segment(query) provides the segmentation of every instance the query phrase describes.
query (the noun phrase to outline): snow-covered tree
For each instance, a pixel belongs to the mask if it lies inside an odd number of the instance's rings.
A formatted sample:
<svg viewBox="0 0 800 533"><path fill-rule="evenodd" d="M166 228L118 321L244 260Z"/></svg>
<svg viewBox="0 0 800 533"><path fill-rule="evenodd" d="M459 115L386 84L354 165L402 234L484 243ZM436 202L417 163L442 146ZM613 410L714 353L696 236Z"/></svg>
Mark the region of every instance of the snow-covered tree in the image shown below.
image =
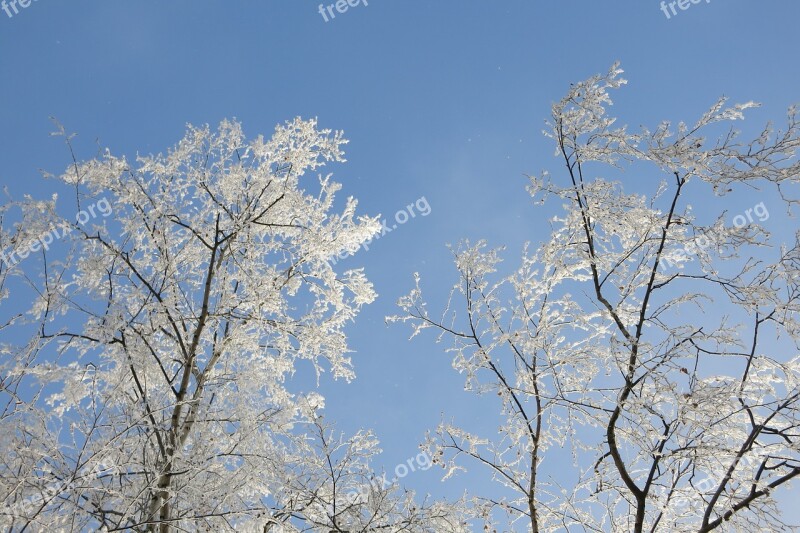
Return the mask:
<svg viewBox="0 0 800 533"><path fill-rule="evenodd" d="M131 161L110 155L72 164L58 179L74 188L78 219L59 218L51 201L17 226L16 250L26 249L55 231L69 248L57 262L39 244L36 276L32 261L15 270L17 288L35 294L34 303L17 316L17 332L4 327L2 400L9 406L1 419L0 522L12 531L100 530L167 531L463 531L458 510L441 504L420 506L393 486L342 507L345 495L336 485L340 471L331 471L329 435L317 422L323 399L314 391L299 391L291 376L302 369L347 380L354 376L343 329L376 294L360 268L336 272L327 260L343 250L354 250L380 230L379 219L356 215L356 200L348 198L341 213L333 208L340 185L315 172L327 162L343 161L342 133L318 129L315 121L295 120L279 127L270 139L246 140L238 123L226 121L217 129L189 127L186 136L165 155L143 156ZM335 440L348 489L370 495L365 471L376 449L373 437L361 434ZM455 517L453 528L436 526Z"/></svg>
<svg viewBox="0 0 800 533"><path fill-rule="evenodd" d="M372 458L380 452L375 436L368 432L360 432L346 440L323 423L322 417L317 417L308 423L310 429L294 440L293 446L286 447L282 462L287 468L285 479L277 479L271 493L276 495L279 510L273 513L274 529L266 528L274 533L289 532L318 531L345 533L383 531L417 533L470 533L471 507L463 501L453 503L434 501L427 497L420 501L412 491L402 490L397 483L387 480L386 474L377 474L370 463Z"/></svg>
<svg viewBox="0 0 800 533"><path fill-rule="evenodd" d="M454 368L466 376L467 389L500 397L503 419L498 436L481 436L453 423L442 423L425 444L449 476L471 463L487 469L502 488L483 488L479 496L515 527L530 531L777 531L785 529L773 495L800 474L800 231L783 245L749 214L748 224L725 225L725 216L693 211L689 199L704 203L744 191L771 193L793 225L791 192L800 175L800 127L793 107L784 131L767 126L754 140L745 141L724 123L741 119L753 103L730 105L721 98L694 125L662 123L656 129L631 133L608 115L611 91L625 84L617 64L606 74L572 85L567 95L553 107L547 133L565 166L556 179L546 173L530 179L529 194L538 202L564 210L551 220L550 240L525 249L520 267L508 276L500 274L501 253L484 243L464 243L453 250L458 276L444 313L432 313L425 304L418 275L415 289L398 303L404 313L389 319L412 323L414 335L431 328L451 344ZM620 181L602 176L624 172L637 177L633 193L625 192Z"/></svg>

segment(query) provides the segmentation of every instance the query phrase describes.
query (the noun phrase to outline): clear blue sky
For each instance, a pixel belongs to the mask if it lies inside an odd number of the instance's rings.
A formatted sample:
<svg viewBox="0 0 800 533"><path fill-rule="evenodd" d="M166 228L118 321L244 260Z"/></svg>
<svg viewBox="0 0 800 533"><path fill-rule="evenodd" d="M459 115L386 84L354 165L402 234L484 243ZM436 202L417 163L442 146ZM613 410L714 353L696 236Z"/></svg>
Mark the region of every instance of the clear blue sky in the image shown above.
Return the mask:
<svg viewBox="0 0 800 533"><path fill-rule="evenodd" d="M693 120L723 93L736 101L757 100L766 105L750 114L750 128L772 119L780 124L789 104L800 102L797 29L800 7L798 0L714 0L697 4L667 20L657 0L574 1L372 0L326 22L318 11L319 1L97 0L37 0L10 18L0 10L0 181L15 195L50 196L54 185L39 178L39 168L55 172L65 169L70 157L59 140L49 138L51 114L77 134L78 157L93 157L97 141L118 155L164 151L182 136L186 122L216 124L226 116L240 119L248 135L271 134L275 124L297 116L318 117L321 126L344 130L351 142L347 147L348 163L331 168L345 195L358 197L362 212L388 216L424 195L433 212L408 222L347 263L363 264L381 296L349 331L359 378L351 385L324 383L329 417L343 429L374 428L384 445L383 463L388 469L414 455L426 429L435 427L442 412L493 431L495 406L462 393L462 378L452 371L449 359L430 337L408 343L406 327L384 325L383 317L395 312L394 301L411 287L413 271L420 271L433 302L440 302L455 277L446 244L469 236L508 246L507 260L513 265L525 240L537 241L547 236L543 218L524 193L525 173L560 169L549 141L540 135L552 101L559 99L570 85L620 61L631 84L616 94L618 110L632 127L662 120ZM405 480L410 488L442 494L459 494L469 476L441 488L429 474L414 474Z"/></svg>

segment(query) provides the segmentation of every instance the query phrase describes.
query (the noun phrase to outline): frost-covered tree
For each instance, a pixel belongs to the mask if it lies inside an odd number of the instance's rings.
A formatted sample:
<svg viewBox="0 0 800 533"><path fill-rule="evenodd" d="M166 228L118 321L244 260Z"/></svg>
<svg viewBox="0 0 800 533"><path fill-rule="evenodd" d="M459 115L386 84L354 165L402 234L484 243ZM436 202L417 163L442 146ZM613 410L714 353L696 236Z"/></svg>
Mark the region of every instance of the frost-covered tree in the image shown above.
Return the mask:
<svg viewBox="0 0 800 533"><path fill-rule="evenodd" d="M42 330L45 320L28 315L24 306L15 305L20 298L19 286L34 283L22 270L19 263L28 257L30 243L39 242L34 236L40 220L49 218L53 213L54 202L38 202L26 197L24 201L10 201L0 206L0 313L0 451L0 497L3 501L0 507L0 524L12 526L12 521L6 518L12 512L24 479L35 485L40 472L36 471L38 459L47 451L46 439L39 439L43 434L43 413L40 402L46 383L36 379L39 354L49 343L37 335L17 335L20 329L37 332ZM31 512L36 513L39 502L34 500L29 505ZM57 479L51 479L52 483L58 484Z"/></svg>
<svg viewBox="0 0 800 533"><path fill-rule="evenodd" d="M327 176L312 176L327 162L343 161L342 133L317 129L316 122L297 119L277 128L270 139L245 140L239 123L224 121L217 131L190 126L185 137L165 155L138 157L133 162L107 153L87 162L74 162L58 179L74 188L78 221L59 218L51 202L17 226L16 250L36 249L40 270L34 275L33 258L16 269L17 286L35 294L33 305L19 314L16 332L4 327L2 400L9 406L1 421L0 522L12 531L81 530L186 531L431 531L452 509L441 504L418 508L395 488L381 488L374 499L363 486L351 507L344 510L335 472L320 468L330 464L328 441L315 448L308 439L327 439L322 426L309 435L324 400L313 391L299 392L290 378L302 368L348 380L354 376L343 329L376 294L360 268L336 272L327 260L342 251L356 249L380 229L378 219L356 215L356 201L349 197L340 213L334 209L334 195L341 187ZM372 437L338 438L338 460L347 466L348 490L356 487L376 450ZM56 230L69 249L56 261L41 243Z"/></svg>
<svg viewBox="0 0 800 533"><path fill-rule="evenodd" d="M379 453L378 442L372 433L362 431L347 439L333 431L324 424L320 416L309 422L309 430L294 441L293 446L285 447L286 455L281 460L287 467L287 477L277 480L273 492L281 510L273 513L274 527L271 523L265 530L287 532L318 531L345 533L389 531L415 533L470 533L471 510L464 501L453 503L434 501L427 497L420 501L412 491L402 490L398 485L387 480L385 474L377 475L370 462Z"/></svg>
<svg viewBox="0 0 800 533"><path fill-rule="evenodd" d="M425 444L449 476L471 463L486 468L503 488L481 490L481 498L495 508L494 518L505 515L518 531L785 531L774 495L800 474L800 233L783 245L756 221L727 227L725 217L693 212L689 201L763 190L772 193L793 224L791 189L800 174L800 127L793 107L784 131L767 126L757 138L746 142L724 123L741 119L752 103L730 106L722 98L693 125L663 123L653 130L631 133L607 114L611 92L625 83L616 64L608 73L574 85L554 107L547 133L565 166L556 179L546 173L530 180L529 192L535 200L564 209L552 220L549 240L526 248L520 267L508 276L500 274L500 253L482 242L453 249L458 277L444 313L432 313L425 304L418 275L416 289L398 302L404 313L391 319L412 323L414 335L431 328L451 344L454 368L465 375L468 390L495 395L502 405L503 422L498 436L481 436L453 423L442 423ZM602 176L623 172L637 179L634 193L625 192L620 182Z"/></svg>

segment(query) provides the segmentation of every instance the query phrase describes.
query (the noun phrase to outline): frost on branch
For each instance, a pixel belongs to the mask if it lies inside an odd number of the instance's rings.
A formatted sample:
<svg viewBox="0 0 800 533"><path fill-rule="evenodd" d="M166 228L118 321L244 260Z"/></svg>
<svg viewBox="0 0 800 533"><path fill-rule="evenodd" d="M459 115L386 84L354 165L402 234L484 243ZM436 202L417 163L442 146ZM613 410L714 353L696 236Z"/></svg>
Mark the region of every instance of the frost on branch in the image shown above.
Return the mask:
<svg viewBox="0 0 800 533"><path fill-rule="evenodd" d="M768 125L749 141L727 124L742 120L754 102L732 105L721 98L692 125L666 122L632 134L610 114L611 92L625 84L617 64L609 72L572 85L566 96L554 105L547 136L554 141L560 169L531 177L528 191L536 204L553 203L563 210L549 221L551 231L546 241L525 247L519 268L504 274L498 253L483 243L461 245L454 254L457 280L443 313L435 314L426 307L419 274L412 292L398 302L402 314L390 319L411 324L414 335L433 328L469 389L494 400L501 418L497 434L479 435L454 421L440 425L424 444L453 483L466 468L484 469L490 481L475 496L492 511L486 520L505 518L506 528L534 531L778 531L786 528L773 495L800 475L800 388L797 351L800 346L800 232L788 242L777 241L760 219L729 228L729 212L707 213L715 195L762 194L791 217L800 170L800 131L794 106L784 130ZM624 173L637 192L627 192L615 175ZM689 198L703 206L693 209Z"/></svg>
<svg viewBox="0 0 800 533"><path fill-rule="evenodd" d="M101 222L79 225L42 203L43 226L28 226L28 232L64 226L66 256L53 259L54 251L26 264L24 280L36 295L34 306L6 325L32 337L30 344L1 346L14 362L4 365L3 399L10 407L0 419L3 449L16 450L0 469L1 523L11 528L66 530L124 529L150 531L178 528L194 530L263 529L282 509L291 514L309 507L296 491L287 501L282 495L312 467L296 447L325 402L318 394L299 394L291 378L304 368L346 379L354 376L344 329L376 295L362 269L334 272L327 258L369 240L381 227L376 218L356 214L357 201L349 197L338 210L334 199L341 186L316 172L327 163L343 161L343 134L318 128L316 122L297 119L277 128L269 139L246 140L239 123L225 120L217 129L189 126L185 137L167 153L126 159L106 151L99 159L71 164L59 178L75 190L76 207L89 205L100 196L107 197L114 211ZM359 435L342 441L351 455L365 458L376 451ZM389 496L382 505L393 519L411 510L412 500ZM330 524L313 522L298 527L329 531ZM21 226L17 239L32 239Z"/></svg>

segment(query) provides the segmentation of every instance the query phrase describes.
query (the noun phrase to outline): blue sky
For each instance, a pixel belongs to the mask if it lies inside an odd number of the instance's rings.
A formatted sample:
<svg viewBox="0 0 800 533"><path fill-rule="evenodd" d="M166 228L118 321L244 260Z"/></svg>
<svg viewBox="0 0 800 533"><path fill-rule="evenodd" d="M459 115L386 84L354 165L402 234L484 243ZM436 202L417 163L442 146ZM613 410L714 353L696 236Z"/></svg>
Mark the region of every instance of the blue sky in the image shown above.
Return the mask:
<svg viewBox="0 0 800 533"><path fill-rule="evenodd" d="M744 127L757 128L770 119L780 124L789 105L800 101L797 29L800 5L796 0L702 2L667 19L656 0L572 1L370 0L325 23L316 0L170 1L37 0L10 18L0 10L0 182L14 195L50 196L56 184L40 179L39 168L58 173L70 160L62 142L49 136L52 114L74 133L79 157L92 158L100 144L120 156L163 151L181 137L186 123L215 125L224 117L241 119L248 135L271 134L275 124L297 116L318 117L321 126L346 131L348 163L330 168L346 194L359 198L361 212L389 217L424 195L431 208L430 216L414 218L347 263L364 265L380 296L349 331L359 378L351 384L324 382L328 417L348 432L364 426L376 430L386 452L381 461L388 469L414 456L426 429L434 428L443 413L493 430L495 405L466 395L442 348L429 337L409 343L406 327L384 325L383 318L395 312L394 302L411 288L413 271L420 271L436 308L455 279L447 243L479 238L508 246L507 261L514 265L523 241L546 238L546 218L524 193L525 175L559 168L551 143L540 134L553 102L574 82L606 69L618 59L631 83L615 96L623 123L653 125L663 119L692 121L720 96L763 102ZM405 479L410 488L454 495L474 481L469 476L441 488L430 472Z"/></svg>

